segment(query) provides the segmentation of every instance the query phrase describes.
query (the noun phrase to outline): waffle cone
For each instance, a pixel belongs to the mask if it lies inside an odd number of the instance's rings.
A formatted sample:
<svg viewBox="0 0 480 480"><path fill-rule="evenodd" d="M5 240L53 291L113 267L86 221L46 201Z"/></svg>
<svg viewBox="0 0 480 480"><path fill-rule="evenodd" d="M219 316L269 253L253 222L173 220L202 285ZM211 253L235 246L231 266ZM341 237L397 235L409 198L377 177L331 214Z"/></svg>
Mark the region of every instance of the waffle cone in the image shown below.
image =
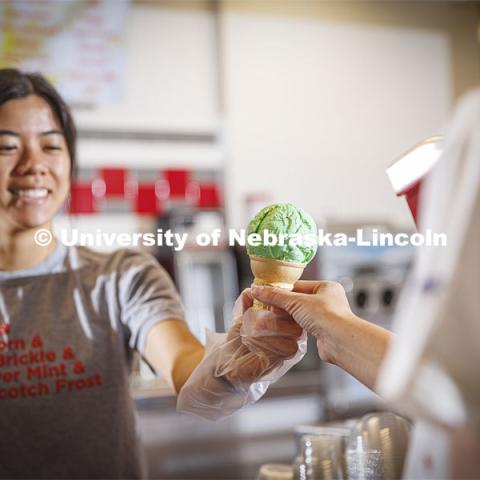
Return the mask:
<svg viewBox="0 0 480 480"><path fill-rule="evenodd" d="M302 275L306 265L301 263L281 261L257 256L250 256L250 263L254 278L253 285L265 285L292 291L294 284ZM253 308L258 310L265 309L269 310L268 306L254 299Z"/></svg>

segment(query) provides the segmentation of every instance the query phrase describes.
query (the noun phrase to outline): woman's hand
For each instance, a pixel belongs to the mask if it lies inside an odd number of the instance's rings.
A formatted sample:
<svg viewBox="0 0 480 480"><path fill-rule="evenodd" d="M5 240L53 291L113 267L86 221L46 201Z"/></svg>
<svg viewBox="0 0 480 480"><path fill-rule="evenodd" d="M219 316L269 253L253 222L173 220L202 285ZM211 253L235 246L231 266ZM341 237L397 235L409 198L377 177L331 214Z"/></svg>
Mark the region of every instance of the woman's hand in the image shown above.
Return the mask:
<svg viewBox="0 0 480 480"><path fill-rule="evenodd" d="M391 335L387 330L359 318L351 310L343 287L338 282L324 281L300 281L295 284L294 291L290 292L275 288L254 286L251 294L261 302L283 310L293 317L296 322L316 338L320 358L324 361L335 364L344 369L370 388L374 387L380 366L388 346Z"/></svg>
<svg viewBox="0 0 480 480"><path fill-rule="evenodd" d="M299 340L303 332L302 328L285 312L281 310L270 311L266 310L256 310L252 308L253 299L249 290L245 290L238 299L234 313L236 318L228 333L225 352L228 351L227 360L220 368L219 374L224 375L233 382L237 380L244 382L253 382L261 378L280 365L286 360L292 358L297 352L299 348Z"/></svg>
<svg viewBox="0 0 480 480"><path fill-rule="evenodd" d="M255 310L252 308L253 300L249 292L245 290L236 302L234 312L234 322L228 333L207 335L207 344L205 354L180 391L177 403L177 410L191 413L214 420L227 416L247 404L252 404L262 397L270 384L282 376L296 363L300 361L306 351L306 334L287 313Z"/></svg>

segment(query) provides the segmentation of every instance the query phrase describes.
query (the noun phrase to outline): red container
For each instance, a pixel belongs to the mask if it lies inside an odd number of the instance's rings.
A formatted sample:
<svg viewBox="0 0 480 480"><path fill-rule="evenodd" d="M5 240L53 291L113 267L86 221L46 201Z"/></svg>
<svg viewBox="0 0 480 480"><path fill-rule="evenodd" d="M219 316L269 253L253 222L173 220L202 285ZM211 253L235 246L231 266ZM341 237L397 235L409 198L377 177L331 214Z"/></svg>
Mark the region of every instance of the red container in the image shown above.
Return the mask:
<svg viewBox="0 0 480 480"><path fill-rule="evenodd" d="M86 182L82 183L78 182L73 182L70 188L70 196L71 196L69 208L69 213L74 214L92 214L97 213L97 211L92 190L92 186L90 182Z"/></svg>
<svg viewBox="0 0 480 480"><path fill-rule="evenodd" d="M138 186L137 194L135 202L135 212L142 215L159 215L161 211L156 193L156 187L155 183L140 183Z"/></svg>
<svg viewBox="0 0 480 480"><path fill-rule="evenodd" d="M168 169L164 171L164 174L169 186L169 197L175 199L185 199L186 194L187 186L190 180L191 174L190 170L180 169Z"/></svg>
<svg viewBox="0 0 480 480"><path fill-rule="evenodd" d="M125 188L127 173L127 169L117 168L105 168L100 170L101 177L102 177L105 183L105 197L125 197Z"/></svg>
<svg viewBox="0 0 480 480"><path fill-rule="evenodd" d="M221 207L221 200L219 190L217 184L213 183L201 183L199 186L199 190L197 206L198 208L211 209L217 209Z"/></svg>

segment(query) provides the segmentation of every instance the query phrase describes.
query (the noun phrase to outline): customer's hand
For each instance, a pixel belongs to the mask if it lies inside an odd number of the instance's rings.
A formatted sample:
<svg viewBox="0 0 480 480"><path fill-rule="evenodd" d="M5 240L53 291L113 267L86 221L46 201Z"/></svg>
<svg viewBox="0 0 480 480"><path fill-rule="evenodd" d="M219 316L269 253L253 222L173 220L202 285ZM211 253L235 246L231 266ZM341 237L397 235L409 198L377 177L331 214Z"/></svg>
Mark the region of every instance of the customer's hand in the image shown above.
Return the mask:
<svg viewBox="0 0 480 480"><path fill-rule="evenodd" d="M350 308L344 289L340 283L331 281L300 281L295 283L293 293L277 288L253 286L252 295L263 303L283 310L293 317L298 324L317 339L317 346L321 360L334 363L332 337L334 337L335 330L341 327L341 323L349 320L355 317Z"/></svg>
<svg viewBox="0 0 480 480"><path fill-rule="evenodd" d="M234 322L228 333L226 344L230 353L226 361L222 366L221 373L232 380L255 381L266 375L285 361L295 356L299 348L299 343L303 330L284 310L273 311L252 309L253 299L248 289L242 293L237 302L234 314L235 318Z"/></svg>
<svg viewBox="0 0 480 480"><path fill-rule="evenodd" d="M351 310L343 287L338 282L324 281L300 281L295 284L293 293L276 288L256 286L252 288L252 295L261 302L283 310L293 317L296 322L316 338L320 358L324 361L335 364L351 374L371 389L375 384L378 372L391 338L390 332L374 324L357 317Z"/></svg>

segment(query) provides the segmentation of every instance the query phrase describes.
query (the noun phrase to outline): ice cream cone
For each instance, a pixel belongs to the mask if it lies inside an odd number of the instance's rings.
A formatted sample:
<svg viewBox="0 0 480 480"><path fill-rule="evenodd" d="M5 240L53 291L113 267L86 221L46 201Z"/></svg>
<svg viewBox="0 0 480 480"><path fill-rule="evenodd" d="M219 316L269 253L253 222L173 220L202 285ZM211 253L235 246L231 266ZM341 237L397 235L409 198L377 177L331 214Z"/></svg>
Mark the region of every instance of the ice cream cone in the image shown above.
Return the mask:
<svg viewBox="0 0 480 480"><path fill-rule="evenodd" d="M253 285L265 285L284 289L290 291L293 289L294 284L302 275L306 264L278 260L251 255L250 258L251 269L254 275L254 280ZM254 299L253 308L259 310L269 310L268 306Z"/></svg>

